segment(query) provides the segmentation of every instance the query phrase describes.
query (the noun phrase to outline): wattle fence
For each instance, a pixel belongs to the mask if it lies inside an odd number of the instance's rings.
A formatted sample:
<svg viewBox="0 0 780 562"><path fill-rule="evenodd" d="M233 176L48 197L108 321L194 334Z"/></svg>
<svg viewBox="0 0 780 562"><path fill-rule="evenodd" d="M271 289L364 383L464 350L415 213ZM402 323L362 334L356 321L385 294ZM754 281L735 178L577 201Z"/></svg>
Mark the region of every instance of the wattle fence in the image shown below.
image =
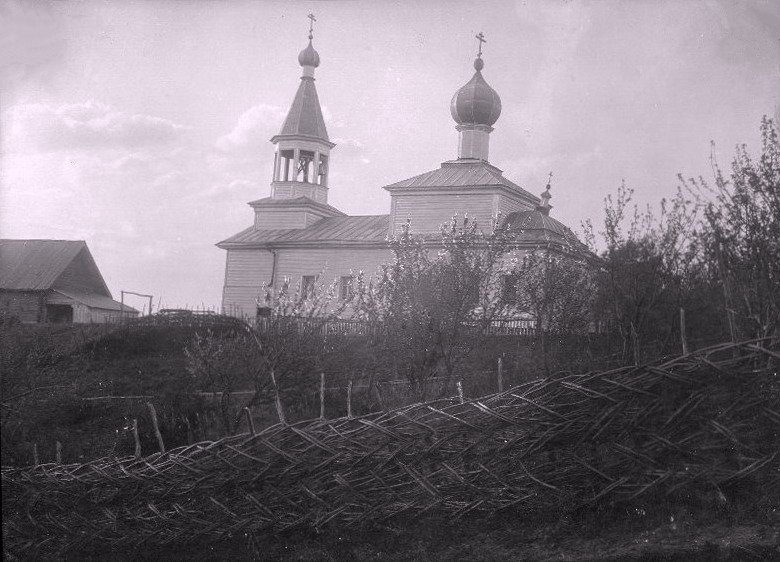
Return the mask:
<svg viewBox="0 0 780 562"><path fill-rule="evenodd" d="M778 338L709 347L662 363L532 381L479 399L448 398L365 415L284 423L211 442L203 442L141 458L101 459L84 464L49 464L2 468L3 537L6 554L21 558L53 557L102 549L130 549L234 539L244 533L409 521L422 516L450 521L472 514L493 514L506 509L527 517L589 508L602 503L627 504L658 501L728 501L746 493L771 506L780 504L780 381L776 378L780 357Z"/></svg>

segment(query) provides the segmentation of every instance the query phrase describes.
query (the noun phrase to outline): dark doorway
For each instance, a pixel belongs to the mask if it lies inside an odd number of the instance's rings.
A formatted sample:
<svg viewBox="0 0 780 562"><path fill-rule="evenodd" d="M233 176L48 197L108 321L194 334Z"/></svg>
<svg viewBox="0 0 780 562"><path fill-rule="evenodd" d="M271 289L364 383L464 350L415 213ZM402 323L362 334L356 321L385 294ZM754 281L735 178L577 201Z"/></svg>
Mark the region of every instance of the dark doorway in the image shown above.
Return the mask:
<svg viewBox="0 0 780 562"><path fill-rule="evenodd" d="M47 320L50 323L72 323L73 319L73 309L71 305L55 304L46 304Z"/></svg>

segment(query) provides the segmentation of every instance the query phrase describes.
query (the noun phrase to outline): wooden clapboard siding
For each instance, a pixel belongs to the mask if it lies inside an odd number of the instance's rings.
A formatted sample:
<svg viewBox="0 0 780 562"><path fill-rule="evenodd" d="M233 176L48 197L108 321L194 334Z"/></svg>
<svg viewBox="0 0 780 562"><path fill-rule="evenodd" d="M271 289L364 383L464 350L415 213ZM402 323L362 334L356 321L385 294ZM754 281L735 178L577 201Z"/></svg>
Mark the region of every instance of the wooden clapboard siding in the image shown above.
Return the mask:
<svg viewBox="0 0 780 562"><path fill-rule="evenodd" d="M225 281L222 306L224 312L236 316L248 315L254 316L256 298L264 296L266 288L270 282L273 265L273 256L269 251L256 249L231 249L227 251Z"/></svg>
<svg viewBox="0 0 780 562"><path fill-rule="evenodd" d="M317 213L308 211L301 209L275 209L271 210L263 209L257 209L255 217L255 228L259 230L292 229L299 229L308 227L322 219L322 215Z"/></svg>
<svg viewBox="0 0 780 562"><path fill-rule="evenodd" d="M295 229L304 228L311 224L309 216L312 214L300 209L291 210L283 209L256 209L255 214L255 228L264 230L281 229Z"/></svg>
<svg viewBox="0 0 780 562"><path fill-rule="evenodd" d="M381 248L371 249L356 249L336 248L330 249L316 248L279 249L276 280L278 285L286 277L296 286L304 275L321 275L320 284L328 285L342 276L355 275L360 271L364 272L367 277L375 276L377 271L382 264L388 262L392 257L390 250Z"/></svg>
<svg viewBox="0 0 780 562"><path fill-rule="evenodd" d="M230 249L227 253L226 276L226 286L257 287L268 284L271 280L271 272L273 264L273 257L270 251L254 249Z"/></svg>
<svg viewBox="0 0 780 562"><path fill-rule="evenodd" d="M27 323L34 323L43 321L42 296L43 293L38 291L18 291L0 290L0 308L4 313L17 318L22 322Z"/></svg>
<svg viewBox="0 0 780 562"><path fill-rule="evenodd" d="M225 286L223 293L222 313L241 318L247 317L250 318L255 318L257 303L257 299L264 299L265 289L258 288L244 287L233 287Z"/></svg>
<svg viewBox="0 0 780 562"><path fill-rule="evenodd" d="M518 211L532 210L533 208L528 202L519 198L514 198L502 193L498 195L498 205L497 209L500 214L500 220L504 220L510 213Z"/></svg>
<svg viewBox="0 0 780 562"><path fill-rule="evenodd" d="M393 204L392 227L394 233L399 233L407 219L411 218L412 231L419 234L438 233L442 224L452 219L453 215L457 214L462 218L466 213L471 218L476 219L486 230L490 228L494 214L494 192L486 190L481 193L457 193L445 194L437 193L415 194L399 194L393 196Z"/></svg>

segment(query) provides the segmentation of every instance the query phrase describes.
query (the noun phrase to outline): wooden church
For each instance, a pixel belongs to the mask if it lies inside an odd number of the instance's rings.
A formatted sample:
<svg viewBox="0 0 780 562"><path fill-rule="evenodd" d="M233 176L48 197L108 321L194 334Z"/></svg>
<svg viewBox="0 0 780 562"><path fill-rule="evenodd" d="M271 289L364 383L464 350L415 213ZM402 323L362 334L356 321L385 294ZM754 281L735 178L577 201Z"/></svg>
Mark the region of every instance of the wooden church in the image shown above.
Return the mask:
<svg viewBox="0 0 780 562"><path fill-rule="evenodd" d="M321 58L314 48L310 29L308 46L299 54L298 61L303 70L299 87L279 134L270 139L275 148L270 196L249 203L255 213L252 226L216 244L227 252L222 304L223 313L253 318L266 295L286 280L306 291L316 283L337 285L340 299L348 297L355 273L361 271L370 276L392 257L386 240L394 235L410 220L412 231L435 246L440 227L456 214L475 218L480 225L492 225L498 217L502 227L514 231L519 251L542 246L554 251L581 252L583 246L570 229L550 216L549 187L539 198L503 176L503 172L489 161L490 134L501 113L501 100L482 75L484 64L481 54L482 34L473 77L453 95L450 108L459 135L458 158L442 163L439 168L382 187L392 196L389 215L351 216L328 204L330 153L336 145L329 140L316 89L314 75Z"/></svg>

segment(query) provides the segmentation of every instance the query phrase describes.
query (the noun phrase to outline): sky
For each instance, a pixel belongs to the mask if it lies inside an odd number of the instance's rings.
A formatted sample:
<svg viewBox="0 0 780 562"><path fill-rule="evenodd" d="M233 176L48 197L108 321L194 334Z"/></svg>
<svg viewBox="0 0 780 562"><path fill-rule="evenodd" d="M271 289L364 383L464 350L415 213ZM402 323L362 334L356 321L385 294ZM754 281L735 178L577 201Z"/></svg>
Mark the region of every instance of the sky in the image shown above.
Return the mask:
<svg viewBox="0 0 780 562"><path fill-rule="evenodd" d="M298 52L306 46L310 11L316 15L314 44L322 59L315 80L331 140L338 145L331 153L329 203L351 215L389 213L389 196L381 187L433 169L457 156L457 133L448 109L452 94L472 77L478 31L485 34L483 77L501 96L503 110L490 140L490 162L531 193L541 193L552 170L553 216L579 232L582 220L602 221L603 200L625 180L642 206L675 194L678 175L711 177L710 144L714 140L718 160L727 167L737 143L758 149L760 117L776 113L780 99L780 1L671 1L563 0L502 2L324 1L59 1L53 2L0 2L0 149L0 238L85 239L114 297L122 290L154 294L155 307L201 307L219 309L226 253L214 244L253 224L249 202L269 195L274 146L268 140L279 131L299 82Z"/></svg>

